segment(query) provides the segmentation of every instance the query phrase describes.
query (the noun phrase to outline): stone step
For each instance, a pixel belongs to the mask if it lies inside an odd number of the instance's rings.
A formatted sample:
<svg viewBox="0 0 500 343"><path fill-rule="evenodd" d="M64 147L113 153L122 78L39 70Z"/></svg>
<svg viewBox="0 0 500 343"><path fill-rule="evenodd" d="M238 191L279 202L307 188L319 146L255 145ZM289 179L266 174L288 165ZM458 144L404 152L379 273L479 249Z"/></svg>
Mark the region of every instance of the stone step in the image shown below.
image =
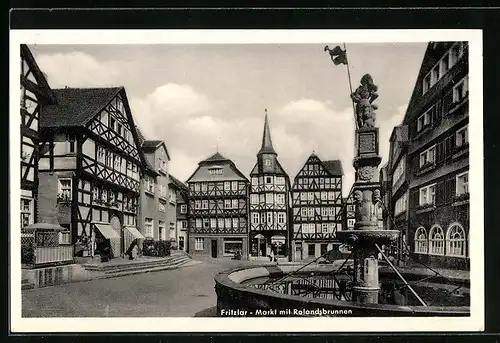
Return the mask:
<svg viewBox="0 0 500 343"><path fill-rule="evenodd" d="M159 266L151 268L134 270L126 270L118 272L112 273L107 273L103 275L97 276L96 279L101 279L118 277L138 274L145 273L164 271L180 268L189 267L201 263L200 261L194 261L189 259L189 260L174 264L162 266Z"/></svg>
<svg viewBox="0 0 500 343"><path fill-rule="evenodd" d="M32 289L36 286L32 283L29 283L31 282L27 279L22 279L21 289L24 290L28 289Z"/></svg>
<svg viewBox="0 0 500 343"><path fill-rule="evenodd" d="M175 262L178 258L184 258L184 256L171 256L163 258L148 261L134 262L119 264L98 264L94 265L92 264L88 264L84 265L84 269L91 271L99 271L104 272L112 270L120 270L128 268L143 267L147 267L155 265L162 265L162 264Z"/></svg>
<svg viewBox="0 0 500 343"><path fill-rule="evenodd" d="M177 265L178 263L182 263L190 261L190 259L188 258L179 258L171 260L170 260L166 262L147 265L139 265L137 266L133 264L127 265L122 266L122 268L117 268L109 270L104 271L104 273L109 275L112 274L121 272L130 271L149 269L152 268L169 266L173 265Z"/></svg>

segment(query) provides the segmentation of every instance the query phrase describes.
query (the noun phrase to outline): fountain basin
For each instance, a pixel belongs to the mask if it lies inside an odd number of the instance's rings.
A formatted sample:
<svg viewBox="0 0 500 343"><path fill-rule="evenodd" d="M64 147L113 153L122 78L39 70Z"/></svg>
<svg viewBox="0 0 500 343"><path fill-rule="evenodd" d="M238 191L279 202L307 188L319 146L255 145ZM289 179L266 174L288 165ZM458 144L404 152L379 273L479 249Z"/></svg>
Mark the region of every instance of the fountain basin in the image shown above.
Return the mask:
<svg viewBox="0 0 500 343"><path fill-rule="evenodd" d="M353 235L357 237L357 244L366 245L372 245L377 244L381 245L396 241L399 235L400 231L398 230L381 230L376 229L372 230L358 230L338 231L336 234L336 238L343 242L349 242L349 241ZM355 223L362 226L368 226L362 222L361 222Z"/></svg>
<svg viewBox="0 0 500 343"><path fill-rule="evenodd" d="M309 297L279 293L265 289L256 288L252 282L267 282L297 271L302 265L282 265L278 266L272 265L259 265L234 268L220 273L215 278L215 289L217 296L217 316L272 316L283 317L314 316L318 315L329 316L378 317L439 316L453 317L470 315L470 306L425 306L382 304L362 304L350 301ZM298 272L297 276L310 276L312 272L316 276L326 276L336 270L339 266L325 265L311 265ZM383 271L381 277L387 274ZM409 275L404 275L410 279Z"/></svg>

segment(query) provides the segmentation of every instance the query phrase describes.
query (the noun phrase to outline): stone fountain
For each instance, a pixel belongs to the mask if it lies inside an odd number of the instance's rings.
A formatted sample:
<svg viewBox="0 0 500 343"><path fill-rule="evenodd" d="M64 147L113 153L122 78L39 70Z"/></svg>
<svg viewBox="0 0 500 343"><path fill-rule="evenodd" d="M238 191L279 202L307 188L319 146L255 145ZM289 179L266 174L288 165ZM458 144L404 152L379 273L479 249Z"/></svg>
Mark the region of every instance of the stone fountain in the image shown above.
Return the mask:
<svg viewBox="0 0 500 343"><path fill-rule="evenodd" d="M375 126L376 118L375 111L378 107L372 103L378 97L377 88L370 75L366 74L362 77L360 86L350 95L356 106L355 111L357 128L355 134L355 156L353 164L355 171L355 182L353 188L353 195L355 203L355 222L353 230L337 232L337 238L348 245L352 246L354 261L354 279L353 298L357 303L378 304L379 282L378 261L377 256L382 245L398 240L399 230L384 230L382 226L382 208L380 196L380 188L378 167L382 160L379 154L379 129Z"/></svg>

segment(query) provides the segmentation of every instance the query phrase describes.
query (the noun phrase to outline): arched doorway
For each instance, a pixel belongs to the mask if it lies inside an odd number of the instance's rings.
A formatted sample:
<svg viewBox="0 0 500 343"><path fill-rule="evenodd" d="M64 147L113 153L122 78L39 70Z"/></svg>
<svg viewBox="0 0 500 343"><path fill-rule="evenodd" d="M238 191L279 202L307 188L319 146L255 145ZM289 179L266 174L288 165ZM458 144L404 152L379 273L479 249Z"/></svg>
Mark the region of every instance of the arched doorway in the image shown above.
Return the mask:
<svg viewBox="0 0 500 343"><path fill-rule="evenodd" d="M122 231L122 227L120 219L115 215L111 217L110 221L110 225L113 229L119 236L121 238L117 239L111 239L111 247L114 257L117 257L121 255L123 250L124 250L122 245L123 241L122 236L123 238Z"/></svg>

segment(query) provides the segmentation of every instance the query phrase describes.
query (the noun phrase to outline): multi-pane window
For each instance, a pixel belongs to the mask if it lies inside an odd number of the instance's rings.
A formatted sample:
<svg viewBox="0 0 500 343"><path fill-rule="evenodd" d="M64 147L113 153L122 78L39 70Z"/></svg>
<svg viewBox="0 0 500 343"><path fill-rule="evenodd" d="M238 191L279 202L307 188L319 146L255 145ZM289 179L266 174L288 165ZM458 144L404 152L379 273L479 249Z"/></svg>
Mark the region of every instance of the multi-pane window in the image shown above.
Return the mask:
<svg viewBox="0 0 500 343"><path fill-rule="evenodd" d="M267 212L267 223L269 224L273 223L273 213L271 212Z"/></svg>
<svg viewBox="0 0 500 343"><path fill-rule="evenodd" d="M224 191L230 191L231 187L231 183L229 182L224 182Z"/></svg>
<svg viewBox="0 0 500 343"><path fill-rule="evenodd" d="M306 201L307 199L307 195L308 197L307 193L303 192L299 194L301 195L300 196L302 201Z"/></svg>
<svg viewBox="0 0 500 343"><path fill-rule="evenodd" d="M457 175L456 180L456 195L460 195L469 193L468 184L468 172L467 172Z"/></svg>
<svg viewBox="0 0 500 343"><path fill-rule="evenodd" d="M301 209L301 216L303 217L307 217L307 208L303 207Z"/></svg>
<svg viewBox="0 0 500 343"><path fill-rule="evenodd" d="M427 254L428 252L428 243L426 230L422 227L421 227L416 230L415 237L414 242L415 240L415 251L416 253L420 253Z"/></svg>
<svg viewBox="0 0 500 343"><path fill-rule="evenodd" d="M420 167L423 167L434 163L435 162L436 148L437 147L433 146L432 147L428 149L420 154L420 158L419 163Z"/></svg>
<svg viewBox="0 0 500 343"><path fill-rule="evenodd" d="M285 202L285 195L283 194L277 194L275 195L276 199L276 203L279 204L284 204Z"/></svg>
<svg viewBox="0 0 500 343"><path fill-rule="evenodd" d="M72 180L68 178L69 179L59 179L58 182L58 196L63 199L66 200L71 200L71 188Z"/></svg>
<svg viewBox="0 0 500 343"><path fill-rule="evenodd" d="M199 251L203 251L204 249L204 239L202 238L196 237L195 240L195 250Z"/></svg>
<svg viewBox="0 0 500 343"><path fill-rule="evenodd" d="M99 146L97 148L97 158L98 162L105 163L105 151L103 147Z"/></svg>
<svg viewBox="0 0 500 343"><path fill-rule="evenodd" d="M209 174L214 175L222 175L223 169L224 168L212 168L208 169Z"/></svg>
<svg viewBox="0 0 500 343"><path fill-rule="evenodd" d="M115 154L111 153L113 152L107 151L105 153L106 157L105 155L106 161L106 166L111 167L113 167L113 155Z"/></svg>
<svg viewBox="0 0 500 343"><path fill-rule="evenodd" d="M270 159L266 159L265 161L265 165L267 166L271 166L271 160Z"/></svg>
<svg viewBox="0 0 500 343"><path fill-rule="evenodd" d="M467 95L468 93L468 76L466 76L453 87L453 103L462 101Z"/></svg>
<svg viewBox="0 0 500 343"><path fill-rule="evenodd" d="M329 191L328 194L328 200L330 201L335 200L335 192L331 191Z"/></svg>
<svg viewBox="0 0 500 343"><path fill-rule="evenodd" d="M238 189L238 182L236 181L232 181L231 184L231 188L233 191L237 191Z"/></svg>
<svg viewBox="0 0 500 343"><path fill-rule="evenodd" d="M154 194L154 179L152 177L146 176L145 179L146 187L146 191Z"/></svg>
<svg viewBox="0 0 500 343"><path fill-rule="evenodd" d="M196 200L195 203L195 209L200 209L201 207L201 202L200 200Z"/></svg>
<svg viewBox="0 0 500 343"><path fill-rule="evenodd" d="M24 227L29 225L33 223L33 216L32 203L32 199L26 198L21 198L21 221L22 227Z"/></svg>
<svg viewBox="0 0 500 343"><path fill-rule="evenodd" d="M259 224L259 214L257 213L252 213L252 224Z"/></svg>
<svg viewBox="0 0 500 343"><path fill-rule="evenodd" d="M438 255L443 255L444 253L444 236L442 228L438 226L434 226L431 230L429 234L429 254Z"/></svg>
<svg viewBox="0 0 500 343"><path fill-rule="evenodd" d="M394 214L397 215L407 210L407 199L406 194L405 194L400 197L400 198L396 200L395 206L395 210Z"/></svg>
<svg viewBox="0 0 500 343"><path fill-rule="evenodd" d="M322 207L321 210L321 216L323 217L327 217L329 212L328 208L326 207Z"/></svg>
<svg viewBox="0 0 500 343"><path fill-rule="evenodd" d="M202 200L202 209L208 209L208 200Z"/></svg>
<svg viewBox="0 0 500 343"><path fill-rule="evenodd" d="M238 218L232 218L232 227L234 228L238 228Z"/></svg>
<svg viewBox="0 0 500 343"><path fill-rule="evenodd" d="M431 185L420 188L419 195L419 204L420 206L424 205L435 204L435 184L434 184L432 185Z"/></svg>
<svg viewBox="0 0 500 343"><path fill-rule="evenodd" d="M258 179L257 177L252 177L251 180L252 185L257 185L259 184Z"/></svg>
<svg viewBox="0 0 500 343"><path fill-rule="evenodd" d="M463 146L467 144L468 144L468 126L466 126L456 131L456 146L459 147Z"/></svg>
<svg viewBox="0 0 500 343"><path fill-rule="evenodd" d="M430 125L431 121L431 110L429 110L417 118L417 131L419 132L425 128L426 127Z"/></svg>
<svg viewBox="0 0 500 343"><path fill-rule="evenodd" d="M458 42L451 47L424 78L423 81L423 92L424 94L445 75L447 71L451 69L458 61L463 55L464 49L464 43Z"/></svg>
<svg viewBox="0 0 500 343"><path fill-rule="evenodd" d="M210 218L210 224L211 228L215 228L217 223L216 222L216 218Z"/></svg>
<svg viewBox="0 0 500 343"><path fill-rule="evenodd" d="M151 218L145 218L144 223L144 236L147 237L153 237L153 219Z"/></svg>
<svg viewBox="0 0 500 343"><path fill-rule="evenodd" d="M181 223L183 229L187 228L187 221L185 220L184 219Z"/></svg>
<svg viewBox="0 0 500 343"><path fill-rule="evenodd" d="M327 199L327 192L323 191L320 193L320 197L322 201L326 201Z"/></svg>
<svg viewBox="0 0 500 343"><path fill-rule="evenodd" d="M161 202L159 202L159 206L158 210L161 212L165 212L165 205Z"/></svg>
<svg viewBox="0 0 500 343"><path fill-rule="evenodd" d="M195 224L196 228L201 228L202 226L202 219L200 218L198 218L195 220Z"/></svg>
<svg viewBox="0 0 500 343"><path fill-rule="evenodd" d="M448 229L447 233L446 242L447 242L446 255L451 256L461 257L465 257L465 232L462 226L458 224L454 224Z"/></svg>
<svg viewBox="0 0 500 343"><path fill-rule="evenodd" d="M225 227L227 228L231 228L231 224L232 222L231 218L225 218Z"/></svg>
<svg viewBox="0 0 500 343"><path fill-rule="evenodd" d="M312 192L308 192L307 194L307 198L309 201L313 201L314 199L314 193Z"/></svg>
<svg viewBox="0 0 500 343"><path fill-rule="evenodd" d="M218 218L217 223L218 221L218 228L224 228L224 218Z"/></svg>
<svg viewBox="0 0 500 343"><path fill-rule="evenodd" d="M239 203L238 199L232 199L232 204L231 204L233 209L237 209L239 206L238 207Z"/></svg>
<svg viewBox="0 0 500 343"><path fill-rule="evenodd" d="M266 193L266 203L268 204L272 204L274 202L274 198L273 193Z"/></svg>
<svg viewBox="0 0 500 343"><path fill-rule="evenodd" d="M277 177L276 179L276 183L279 185L284 185L285 183L285 178L283 177Z"/></svg>
<svg viewBox="0 0 500 343"><path fill-rule="evenodd" d="M280 212L279 214L278 212L278 223L281 224L285 224L285 213Z"/></svg>
<svg viewBox="0 0 500 343"><path fill-rule="evenodd" d="M224 202L224 207L225 209L229 209L232 208L232 204L231 199L225 199Z"/></svg>
<svg viewBox="0 0 500 343"><path fill-rule="evenodd" d="M207 190L207 183L203 182L202 184L201 182L201 190L202 192L206 192Z"/></svg>
<svg viewBox="0 0 500 343"><path fill-rule="evenodd" d="M98 187L94 187L92 193L92 199L95 200L99 199L99 189Z"/></svg>
<svg viewBox="0 0 500 343"><path fill-rule="evenodd" d="M393 179L392 182L394 186L398 180L404 175L405 167L405 160L406 159L402 158L397 165L394 171L393 175Z"/></svg>
<svg viewBox="0 0 500 343"><path fill-rule="evenodd" d="M307 216L310 218L314 217L314 208L309 207L311 208L307 208Z"/></svg>
<svg viewBox="0 0 500 343"><path fill-rule="evenodd" d="M174 191L170 191L169 194L169 202L175 204L176 200L176 192Z"/></svg>
<svg viewBox="0 0 500 343"><path fill-rule="evenodd" d="M259 195L257 194L251 194L250 199L251 204L255 204L253 205L259 204Z"/></svg>
<svg viewBox="0 0 500 343"><path fill-rule="evenodd" d="M322 233L328 233L328 223L322 223Z"/></svg>

